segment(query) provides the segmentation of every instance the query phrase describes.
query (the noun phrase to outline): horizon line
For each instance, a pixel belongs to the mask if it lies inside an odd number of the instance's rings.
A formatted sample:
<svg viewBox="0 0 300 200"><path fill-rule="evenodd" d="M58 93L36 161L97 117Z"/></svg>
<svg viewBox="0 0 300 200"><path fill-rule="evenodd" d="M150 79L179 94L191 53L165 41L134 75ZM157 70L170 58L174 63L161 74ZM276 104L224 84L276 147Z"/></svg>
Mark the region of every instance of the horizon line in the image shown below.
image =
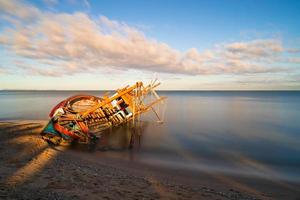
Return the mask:
<svg viewBox="0 0 300 200"><path fill-rule="evenodd" d="M257 91L266 92L270 92L279 91L277 92L283 91L300 92L300 89L241 89L229 89L221 90L223 89L218 90L212 89L213 90L207 89L180 89L176 90L172 89L159 89L155 91L160 91L165 92L163 91L170 92L182 92L187 92L191 91L198 92L226 92L226 91L230 92L232 91L241 92L245 91L245 92L249 91L249 92L253 91L253 92ZM56 91L60 92L69 91L109 91L115 91L118 89L108 89L98 90L90 89L92 90L68 89L0 89L0 91Z"/></svg>

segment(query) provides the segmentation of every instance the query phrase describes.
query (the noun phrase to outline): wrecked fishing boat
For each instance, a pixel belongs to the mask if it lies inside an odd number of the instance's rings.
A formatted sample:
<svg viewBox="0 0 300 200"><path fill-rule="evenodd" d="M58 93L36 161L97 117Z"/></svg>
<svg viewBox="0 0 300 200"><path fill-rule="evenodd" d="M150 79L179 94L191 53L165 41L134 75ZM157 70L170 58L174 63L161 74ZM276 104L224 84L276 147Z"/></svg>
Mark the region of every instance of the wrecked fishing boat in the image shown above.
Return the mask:
<svg viewBox="0 0 300 200"><path fill-rule="evenodd" d="M105 130L114 126L118 126L125 123L134 122L135 119L142 114L151 110L155 113L159 121L161 120L159 115L156 111L153 106L164 101L167 97L160 97L154 89L161 84L154 80L150 84L145 86L142 82L136 82L136 84L119 89L112 96L105 95L102 97L98 97L90 95L75 95L64 100L55 106L51 111L49 115L50 119L48 123L42 131L41 134L44 140L53 144L59 144L63 141L72 142L74 141L87 144L95 140ZM150 101L149 100L148 96L151 96Z"/></svg>

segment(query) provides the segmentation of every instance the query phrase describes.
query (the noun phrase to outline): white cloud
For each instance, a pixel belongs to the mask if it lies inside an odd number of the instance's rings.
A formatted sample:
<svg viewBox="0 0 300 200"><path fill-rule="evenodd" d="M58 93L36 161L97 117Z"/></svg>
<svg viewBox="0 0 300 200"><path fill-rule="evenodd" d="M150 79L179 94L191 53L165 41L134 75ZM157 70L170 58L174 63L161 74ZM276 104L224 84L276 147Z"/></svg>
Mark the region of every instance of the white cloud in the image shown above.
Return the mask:
<svg viewBox="0 0 300 200"><path fill-rule="evenodd" d="M291 57L293 58L288 58L288 62L293 63L300 63L300 57Z"/></svg>
<svg viewBox="0 0 300 200"><path fill-rule="evenodd" d="M7 72L5 69L0 68L0 75L4 75L8 73Z"/></svg>
<svg viewBox="0 0 300 200"><path fill-rule="evenodd" d="M291 48L287 49L288 52L291 53L300 53L300 48Z"/></svg>
<svg viewBox="0 0 300 200"><path fill-rule="evenodd" d="M25 4L21 1L11 0L0 0L0 11L5 13L11 16L17 17L21 19L22 20L31 19L35 17L37 17L41 14L39 9L31 5Z"/></svg>
<svg viewBox="0 0 300 200"><path fill-rule="evenodd" d="M50 76L88 72L92 73L98 69L113 68L121 70L133 69L160 72L197 75L201 74L264 73L281 71L285 71L285 68L278 68L266 67L271 63L284 51L280 40L273 39L267 40L258 40L221 45L214 49L201 52L194 48L189 49L185 52L181 52L164 43L146 37L144 33L124 23L111 20L104 16L97 19L93 19L84 13L78 12L72 14L62 13L43 12L31 5L16 1L10 1L0 0L0 10L7 15L2 19L15 19L9 21L13 27L7 27L4 31L0 32L0 43L12 52L19 57L32 59L44 66L48 66L43 68L34 66L27 67L30 74L34 74Z"/></svg>
<svg viewBox="0 0 300 200"><path fill-rule="evenodd" d="M282 52L283 52L283 48L280 40L272 39L263 40L255 40L248 42L238 42L230 44L225 45L226 52L229 57L237 58L242 59L251 59L255 58L257 59L273 57L277 55Z"/></svg>

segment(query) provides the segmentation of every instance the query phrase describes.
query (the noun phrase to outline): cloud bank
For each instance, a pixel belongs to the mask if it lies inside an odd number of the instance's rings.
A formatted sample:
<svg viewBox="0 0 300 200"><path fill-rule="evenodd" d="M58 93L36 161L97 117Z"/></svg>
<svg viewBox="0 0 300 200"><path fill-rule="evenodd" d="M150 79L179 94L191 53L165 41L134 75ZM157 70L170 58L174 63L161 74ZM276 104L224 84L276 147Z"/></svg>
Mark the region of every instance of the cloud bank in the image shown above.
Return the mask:
<svg viewBox="0 0 300 200"><path fill-rule="evenodd" d="M96 70L109 68L121 70L135 69L147 71L193 75L222 74L267 73L285 71L289 69L275 65L278 60L282 60L282 54L292 51L284 49L279 39L269 39L240 42L219 45L212 49L200 52L195 48L191 48L184 52L179 51L162 42L146 37L142 31L125 23L112 20L104 16L94 18L82 12L68 13L56 13L48 11L43 11L25 2L0 0L0 6L1 20L7 24L0 32L0 44L19 58L31 59L40 64L40 66L16 65L28 73L46 76L59 76L84 72L92 74ZM285 60L285 64L291 61L299 61L299 58Z"/></svg>

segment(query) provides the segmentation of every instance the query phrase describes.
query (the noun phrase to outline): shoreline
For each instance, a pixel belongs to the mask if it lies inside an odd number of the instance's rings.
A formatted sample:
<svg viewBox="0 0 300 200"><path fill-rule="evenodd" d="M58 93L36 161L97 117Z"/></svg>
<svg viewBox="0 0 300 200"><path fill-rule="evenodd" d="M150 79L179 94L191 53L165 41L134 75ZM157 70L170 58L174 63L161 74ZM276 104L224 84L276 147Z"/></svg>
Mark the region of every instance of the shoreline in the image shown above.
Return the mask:
<svg viewBox="0 0 300 200"><path fill-rule="evenodd" d="M5 199L30 199L34 198L47 199L52 198L65 199L177 199L300 199L300 184L254 177L249 177L213 172L182 170L156 166L138 162L132 162L128 160L101 154L101 152L91 153L85 151L75 150L68 146L51 147L39 137L39 133L47 121L39 120L16 120L12 121L0 121L0 158L0 197Z"/></svg>

